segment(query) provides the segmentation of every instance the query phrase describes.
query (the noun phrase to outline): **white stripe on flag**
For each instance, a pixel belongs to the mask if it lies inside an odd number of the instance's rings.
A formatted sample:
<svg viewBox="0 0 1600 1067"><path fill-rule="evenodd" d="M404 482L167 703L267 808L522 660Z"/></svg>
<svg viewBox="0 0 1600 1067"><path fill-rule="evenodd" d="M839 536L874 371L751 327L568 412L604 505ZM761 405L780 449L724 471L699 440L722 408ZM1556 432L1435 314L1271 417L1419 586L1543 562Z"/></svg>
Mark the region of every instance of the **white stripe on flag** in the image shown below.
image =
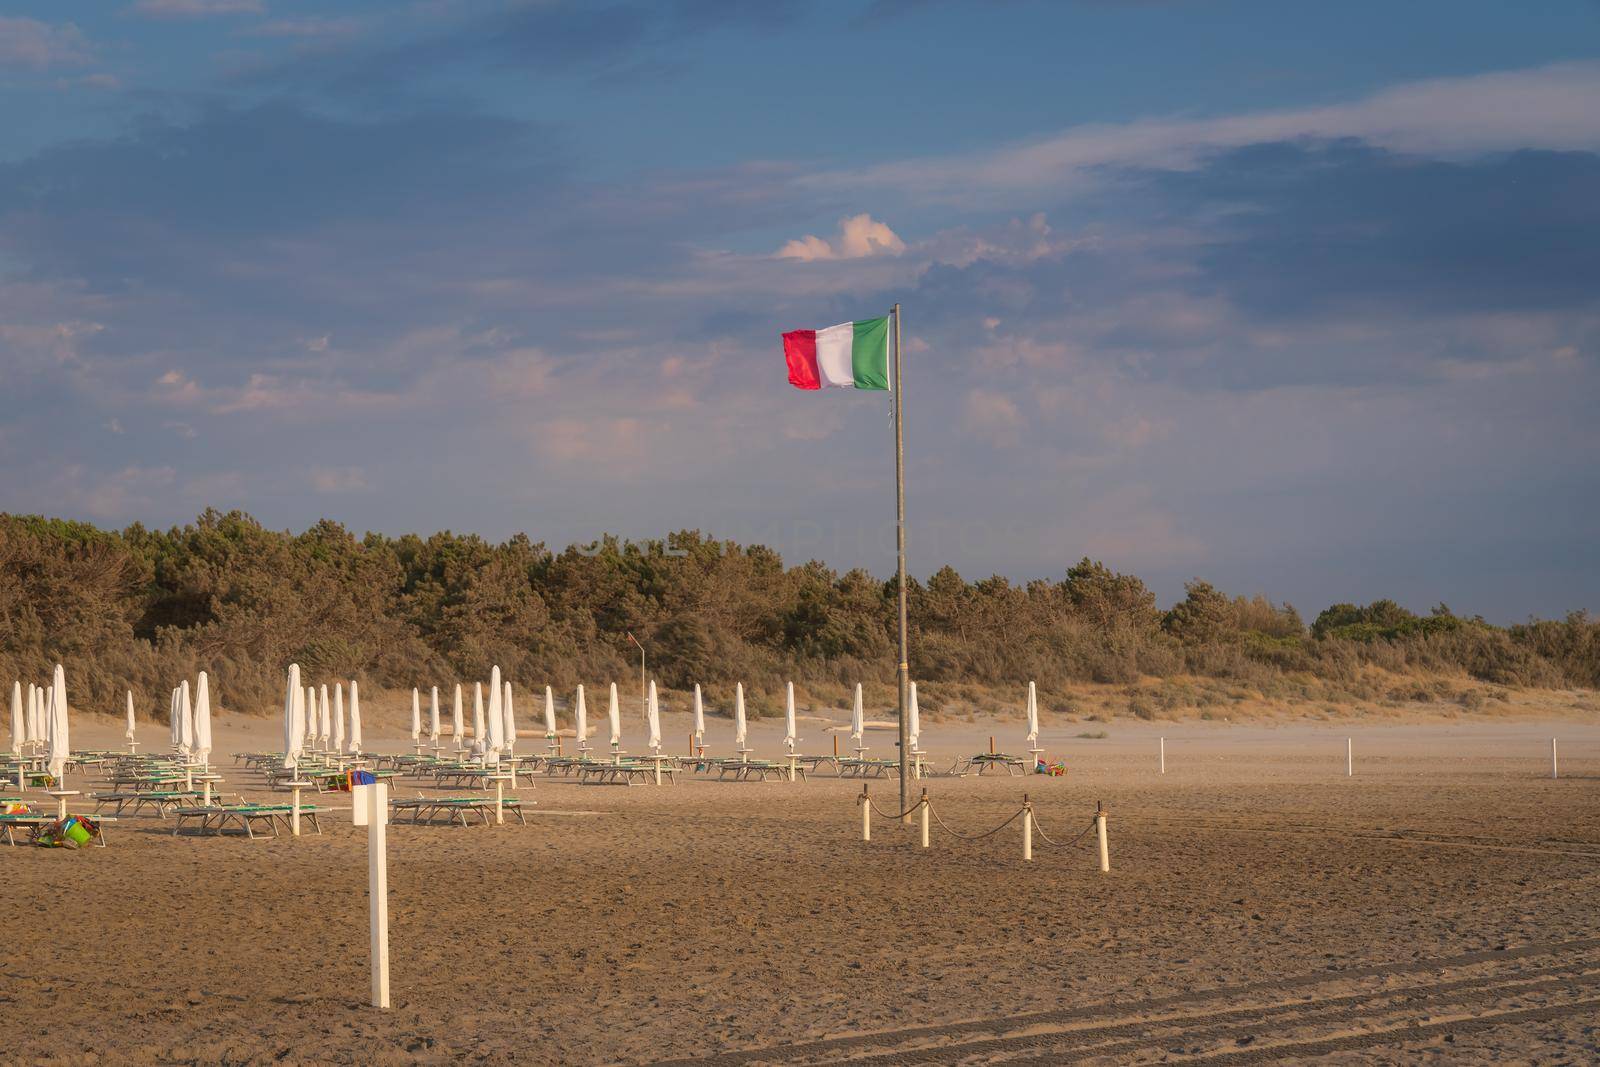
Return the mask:
<svg viewBox="0 0 1600 1067"><path fill-rule="evenodd" d="M816 354L820 381L823 387L854 387L854 373L852 353L854 330L854 322L848 322L816 331Z"/></svg>

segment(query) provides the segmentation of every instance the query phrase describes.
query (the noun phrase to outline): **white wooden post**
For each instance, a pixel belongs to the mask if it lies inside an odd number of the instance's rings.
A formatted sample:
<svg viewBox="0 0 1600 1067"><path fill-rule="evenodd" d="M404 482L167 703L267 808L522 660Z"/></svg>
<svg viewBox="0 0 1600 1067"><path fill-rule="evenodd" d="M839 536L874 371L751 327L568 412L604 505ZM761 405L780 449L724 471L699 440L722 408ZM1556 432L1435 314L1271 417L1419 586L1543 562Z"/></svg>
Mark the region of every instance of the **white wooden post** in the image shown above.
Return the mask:
<svg viewBox="0 0 1600 1067"><path fill-rule="evenodd" d="M1031 804L1026 793L1023 802L1023 861L1032 861L1033 818Z"/></svg>
<svg viewBox="0 0 1600 1067"><path fill-rule="evenodd" d="M1109 859L1106 814L1102 805L1097 804L1097 813L1095 818L1098 841L1100 871L1109 872Z"/></svg>
<svg viewBox="0 0 1600 1067"><path fill-rule="evenodd" d="M871 840L871 807L867 788L864 784L859 801L862 811L862 839L865 843Z"/></svg>
<svg viewBox="0 0 1600 1067"><path fill-rule="evenodd" d="M1163 737L1159 739L1159 773L1164 775L1165 767L1165 760L1164 751L1165 739Z"/></svg>
<svg viewBox="0 0 1600 1067"><path fill-rule="evenodd" d="M1551 778L1555 780L1558 776L1558 764L1557 739L1553 737L1551 740Z"/></svg>
<svg viewBox="0 0 1600 1067"><path fill-rule="evenodd" d="M1347 737L1347 777L1353 776L1353 739Z"/></svg>
<svg viewBox="0 0 1600 1067"><path fill-rule="evenodd" d="M930 841L930 808L927 790L923 789L921 794L920 811L920 841L922 849L928 849Z"/></svg>
<svg viewBox="0 0 1600 1067"><path fill-rule="evenodd" d="M371 1003L374 1008L390 1009L387 896L386 827L388 812L387 783L379 782L374 784L354 787L352 809L355 826L367 826L369 862L369 928L371 971Z"/></svg>

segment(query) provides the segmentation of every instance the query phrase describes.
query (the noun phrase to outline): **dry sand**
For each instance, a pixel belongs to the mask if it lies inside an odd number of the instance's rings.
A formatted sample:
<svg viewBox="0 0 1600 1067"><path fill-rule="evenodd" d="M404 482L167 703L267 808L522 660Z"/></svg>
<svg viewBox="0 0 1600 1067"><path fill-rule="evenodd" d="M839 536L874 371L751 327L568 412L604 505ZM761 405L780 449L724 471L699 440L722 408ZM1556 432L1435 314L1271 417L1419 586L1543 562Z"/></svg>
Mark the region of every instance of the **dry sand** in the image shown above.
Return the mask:
<svg viewBox="0 0 1600 1067"><path fill-rule="evenodd" d="M598 787L540 780L528 826L469 829L396 825L389 835L394 1010L368 1009L364 838L340 815L319 839L174 838L156 817L127 818L112 827L106 850L1 849L4 1063L633 1062L704 1056L717 1063L1270 1062L1274 1060L1593 1063L1600 1058L1600 726L1520 722L1355 729L1356 777L1344 777L1344 728L1072 723L1044 739L1072 765L1067 778L934 779L927 784L944 819L968 833L997 824L1031 792L1043 830L1059 842L1083 829L1098 799L1110 809L1112 873L1099 874L1089 847L1045 844L1023 865L1017 824L982 842L958 841L935 827L932 850L917 850L914 834L878 820L871 844L859 841L858 784L822 775L805 784L689 781L673 789ZM275 723L227 716L217 730L219 753L274 746ZM946 757L986 747L989 728L940 723L925 739ZM86 718L74 728L76 746L112 746L121 730ZM227 791L262 796L256 779L223 760ZM1562 780L1548 779L1548 737L1563 735ZM753 734L757 750L773 754L779 730L763 721ZM832 737L812 722L805 749L831 751ZM1168 774L1155 774L1155 738L1166 734ZM895 785L884 781L872 793L887 808ZM674 715L666 736L686 735L687 721ZM1104 728L1104 741L1071 737Z"/></svg>

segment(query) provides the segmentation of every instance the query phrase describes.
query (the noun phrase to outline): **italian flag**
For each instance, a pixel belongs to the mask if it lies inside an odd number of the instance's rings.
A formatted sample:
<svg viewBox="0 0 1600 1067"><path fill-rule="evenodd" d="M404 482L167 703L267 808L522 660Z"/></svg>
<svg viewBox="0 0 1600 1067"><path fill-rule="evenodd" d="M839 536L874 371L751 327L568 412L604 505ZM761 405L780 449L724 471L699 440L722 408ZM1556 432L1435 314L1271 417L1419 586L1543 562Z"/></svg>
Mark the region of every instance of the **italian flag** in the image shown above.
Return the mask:
<svg viewBox="0 0 1600 1067"><path fill-rule="evenodd" d="M818 390L827 387L849 387L868 390L888 390L888 317L843 323L823 329L790 331L782 335L789 382L799 389Z"/></svg>

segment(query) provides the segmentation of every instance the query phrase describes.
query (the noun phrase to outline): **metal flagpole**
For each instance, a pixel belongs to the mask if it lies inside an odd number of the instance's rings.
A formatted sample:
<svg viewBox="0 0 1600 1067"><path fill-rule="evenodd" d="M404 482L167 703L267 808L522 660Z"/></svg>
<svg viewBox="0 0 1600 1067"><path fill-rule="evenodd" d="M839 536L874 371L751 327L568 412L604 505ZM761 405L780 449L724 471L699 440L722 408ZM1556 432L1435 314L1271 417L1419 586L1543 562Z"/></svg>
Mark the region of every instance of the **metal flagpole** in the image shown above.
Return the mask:
<svg viewBox="0 0 1600 1067"><path fill-rule="evenodd" d="M909 699L909 677L907 631L907 600L903 421L903 391L901 345L901 310L898 301L892 308L894 331L894 369L892 382L895 442L897 538L898 646L898 724L900 811L908 812L908 734L907 713ZM901 819L908 824L910 817L907 812Z"/></svg>

